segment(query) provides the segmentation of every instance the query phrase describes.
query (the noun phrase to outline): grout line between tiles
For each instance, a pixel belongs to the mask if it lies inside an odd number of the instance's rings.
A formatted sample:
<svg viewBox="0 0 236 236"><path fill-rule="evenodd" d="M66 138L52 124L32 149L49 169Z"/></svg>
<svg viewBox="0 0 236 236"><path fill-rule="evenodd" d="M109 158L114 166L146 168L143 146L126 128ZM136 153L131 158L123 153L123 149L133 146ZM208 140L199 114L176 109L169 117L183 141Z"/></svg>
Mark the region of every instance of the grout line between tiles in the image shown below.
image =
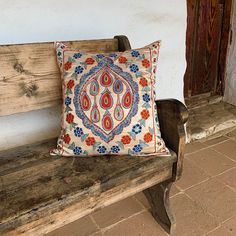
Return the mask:
<svg viewBox="0 0 236 236"><path fill-rule="evenodd" d="M222 224L220 224L220 225L213 229L209 231L205 234L203 235L206 236L207 236L211 233L222 227Z"/></svg>
<svg viewBox="0 0 236 236"><path fill-rule="evenodd" d="M132 196L132 199L138 203L143 209L147 209L142 202L138 200L135 196Z"/></svg>
<svg viewBox="0 0 236 236"><path fill-rule="evenodd" d="M236 190L230 186L221 181L216 179L216 177L217 177L232 170L236 168L236 167L232 167L218 174L210 176L208 174L208 178L204 180L190 186L184 189L181 188L180 190L182 191L180 192L184 192L188 190L201 184L211 180L214 179L217 181L221 182L223 184L228 187L235 192L236 192ZM178 188L180 188L180 187L179 185ZM200 166L199 169L201 169ZM178 183L175 184L178 185Z"/></svg>
<svg viewBox="0 0 236 236"><path fill-rule="evenodd" d="M221 222L219 223L221 224L214 229L206 233L204 236L206 236L218 229L225 226L223 225L228 222L226 221L228 221L236 217L236 215L233 216L228 219L224 220Z"/></svg>
<svg viewBox="0 0 236 236"><path fill-rule="evenodd" d="M101 229L91 214L90 213L89 217L93 223L96 227L97 229Z"/></svg>
<svg viewBox="0 0 236 236"><path fill-rule="evenodd" d="M145 212L148 212L147 209L145 209L141 210L141 211L134 214L125 218L120 220L120 221L114 223L104 228L101 228L102 233L104 233L108 230L112 228L120 223L121 223L129 219Z"/></svg>
<svg viewBox="0 0 236 236"><path fill-rule="evenodd" d="M192 152L186 153L185 152L185 156L192 154L194 154L198 152L206 149L210 147L205 145L204 146L206 147L201 148L198 150ZM194 143L193 141L192 145Z"/></svg>
<svg viewBox="0 0 236 236"><path fill-rule="evenodd" d="M214 144L208 145L204 144L206 142L211 140L207 140L201 143L203 144L209 147L212 147L216 145L221 144L229 140L229 137L228 139L218 142ZM221 136L217 138L223 137L224 136ZM226 136L225 138L227 138ZM213 138L212 140L214 140Z"/></svg>
<svg viewBox="0 0 236 236"><path fill-rule="evenodd" d="M89 236L93 236L100 232L102 235L103 236L104 236L104 235L101 230L99 230L93 233L88 235Z"/></svg>
<svg viewBox="0 0 236 236"><path fill-rule="evenodd" d="M209 175L208 178L204 180L190 186L184 189L180 189L182 190L180 191L185 193L185 191L186 191L201 184L206 182L212 179L211 175L210 177Z"/></svg>
<svg viewBox="0 0 236 236"><path fill-rule="evenodd" d="M210 149L218 153L219 154L223 155L225 157L230 160L234 162L236 162L236 161L225 154L220 152L219 151L214 149L215 148L210 147ZM235 141L235 143L236 143L236 142Z"/></svg>

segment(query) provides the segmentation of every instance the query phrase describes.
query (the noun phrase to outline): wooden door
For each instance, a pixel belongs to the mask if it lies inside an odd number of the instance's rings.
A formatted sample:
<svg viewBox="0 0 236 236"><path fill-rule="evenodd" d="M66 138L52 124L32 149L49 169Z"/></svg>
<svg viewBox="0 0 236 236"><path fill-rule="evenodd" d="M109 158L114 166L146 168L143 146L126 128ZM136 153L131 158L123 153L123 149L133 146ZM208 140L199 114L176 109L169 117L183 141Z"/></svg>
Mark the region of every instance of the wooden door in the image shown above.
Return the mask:
<svg viewBox="0 0 236 236"><path fill-rule="evenodd" d="M187 0L188 17L187 20L186 51L187 67L184 80L185 85L184 90L185 98L208 93L209 95L222 94L224 85L224 72L227 48L229 36L230 14L231 4L232 0Z"/></svg>

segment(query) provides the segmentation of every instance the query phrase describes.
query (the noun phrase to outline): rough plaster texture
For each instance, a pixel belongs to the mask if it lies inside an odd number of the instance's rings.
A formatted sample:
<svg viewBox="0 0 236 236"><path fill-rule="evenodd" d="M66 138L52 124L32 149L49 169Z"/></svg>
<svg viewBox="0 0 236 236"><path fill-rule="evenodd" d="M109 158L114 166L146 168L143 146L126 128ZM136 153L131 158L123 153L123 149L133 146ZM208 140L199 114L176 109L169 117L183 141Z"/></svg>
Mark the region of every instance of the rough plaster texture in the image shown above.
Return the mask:
<svg viewBox="0 0 236 236"><path fill-rule="evenodd" d="M229 48L227 61L226 76L225 92L224 96L224 100L229 103L235 105L236 105L236 1L234 0L233 8L233 12L231 24L232 30L232 42Z"/></svg>
<svg viewBox="0 0 236 236"><path fill-rule="evenodd" d="M158 39L162 40L157 82L157 98L176 98L183 101L183 77L186 65L185 56L186 10L186 0L151 0L147 1L139 0L96 0L90 1L76 0L69 0L65 1L59 0L23 0L19 1L15 0L0 0L0 44L11 44L33 42L64 40L72 40L102 38L110 38L118 34L124 34L128 36L133 48L141 47ZM0 126L1 130L0 143L0 149L11 147L39 139L53 136L59 132L59 118L60 114L59 109L46 109L43 111L31 112L29 116L25 114L13 115L6 118L0 118Z"/></svg>

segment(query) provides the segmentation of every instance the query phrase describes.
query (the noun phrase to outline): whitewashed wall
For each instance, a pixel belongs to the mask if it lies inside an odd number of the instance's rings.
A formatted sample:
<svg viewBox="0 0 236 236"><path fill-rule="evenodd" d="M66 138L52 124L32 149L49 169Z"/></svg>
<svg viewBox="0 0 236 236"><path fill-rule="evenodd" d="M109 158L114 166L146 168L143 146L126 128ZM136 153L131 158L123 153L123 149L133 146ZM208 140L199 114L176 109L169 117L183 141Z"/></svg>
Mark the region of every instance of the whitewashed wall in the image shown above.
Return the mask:
<svg viewBox="0 0 236 236"><path fill-rule="evenodd" d="M228 53L227 61L226 74L226 80L225 89L224 100L227 102L236 106L236 0L234 0L232 20L231 22L232 30L232 42L229 48Z"/></svg>
<svg viewBox="0 0 236 236"><path fill-rule="evenodd" d="M186 8L186 0L118 0L95 0L91 1L77 0L6 0L0 0L0 44L11 44L48 41L89 39L102 38L110 38L116 35L123 34L128 36L133 48L144 46L158 39L162 39L162 43L157 80L157 98L176 98L183 101L183 77L186 65L185 58ZM55 136L59 131L59 108L55 108L24 114L20 114L7 117L0 117L0 149L16 146L28 142L33 142L39 139Z"/></svg>

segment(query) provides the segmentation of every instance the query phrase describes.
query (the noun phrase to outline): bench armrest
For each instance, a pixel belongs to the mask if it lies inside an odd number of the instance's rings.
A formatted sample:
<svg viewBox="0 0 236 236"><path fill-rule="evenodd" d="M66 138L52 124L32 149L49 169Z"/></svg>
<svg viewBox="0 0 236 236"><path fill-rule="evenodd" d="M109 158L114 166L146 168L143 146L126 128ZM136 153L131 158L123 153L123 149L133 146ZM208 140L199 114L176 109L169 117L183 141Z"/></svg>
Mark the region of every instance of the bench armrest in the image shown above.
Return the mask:
<svg viewBox="0 0 236 236"><path fill-rule="evenodd" d="M156 102L157 108L160 127L162 137L168 147L174 151L177 155L177 162L174 167L174 171L173 175L175 180L181 176L182 170L183 161L185 145L185 129L184 125L188 118L188 111L185 105L179 101L175 99L167 99L165 100L157 100Z"/></svg>

